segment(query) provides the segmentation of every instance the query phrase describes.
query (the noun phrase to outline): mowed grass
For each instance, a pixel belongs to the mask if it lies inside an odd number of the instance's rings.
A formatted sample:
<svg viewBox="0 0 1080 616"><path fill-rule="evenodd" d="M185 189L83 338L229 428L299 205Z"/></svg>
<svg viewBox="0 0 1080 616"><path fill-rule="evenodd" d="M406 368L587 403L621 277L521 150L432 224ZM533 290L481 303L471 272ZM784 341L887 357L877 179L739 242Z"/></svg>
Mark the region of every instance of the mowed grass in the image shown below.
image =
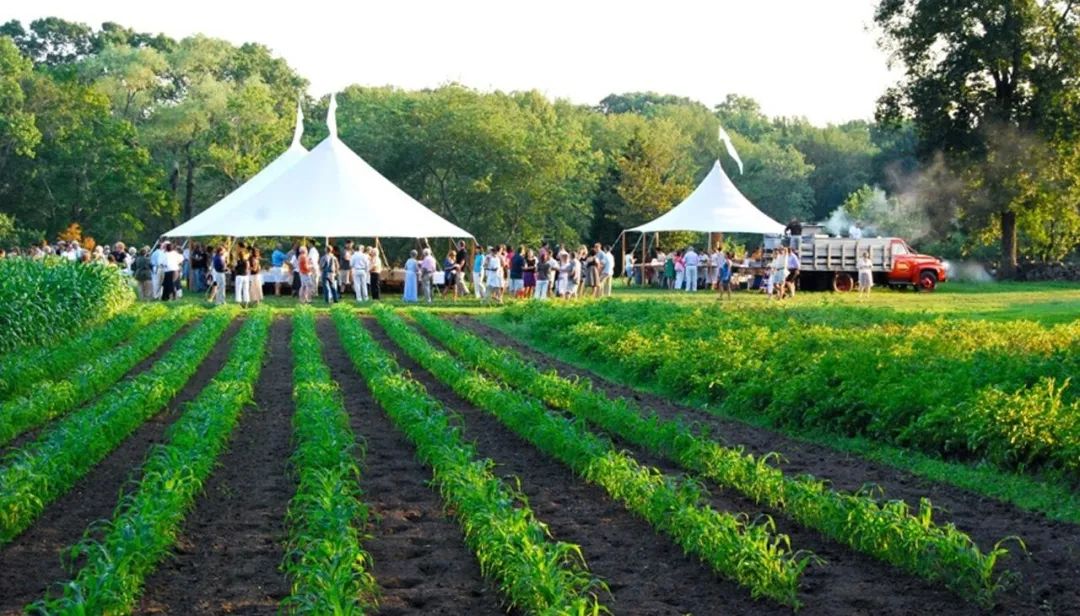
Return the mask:
<svg viewBox="0 0 1080 616"><path fill-rule="evenodd" d="M858 293L802 292L781 302L768 301L761 292L740 290L720 302L713 290L690 293L652 288L626 287L621 280L616 280L612 294L621 299L715 305L720 309L727 304L742 307L759 306L765 310L784 310L790 307L817 307L825 309L850 306L879 308L884 311L894 311L906 317L914 313L933 318L940 316L1001 321L1025 319L1048 325L1068 322L1080 318L1080 283L976 283L954 282L944 283L931 293L875 288L869 297L861 297ZM498 310L469 296L455 301L448 295L437 297L429 308L438 312L481 314ZM264 297L264 303L272 308L289 310L300 304L291 296L273 296L272 292ZM382 303L397 307L412 305L401 302L401 292L383 292ZM177 304L206 304L203 294L187 293ZM363 309L366 305L355 303L352 293L342 295L342 302ZM311 306L316 310L325 310L329 306L321 299L312 299ZM233 297L230 292L228 300L231 304Z"/></svg>

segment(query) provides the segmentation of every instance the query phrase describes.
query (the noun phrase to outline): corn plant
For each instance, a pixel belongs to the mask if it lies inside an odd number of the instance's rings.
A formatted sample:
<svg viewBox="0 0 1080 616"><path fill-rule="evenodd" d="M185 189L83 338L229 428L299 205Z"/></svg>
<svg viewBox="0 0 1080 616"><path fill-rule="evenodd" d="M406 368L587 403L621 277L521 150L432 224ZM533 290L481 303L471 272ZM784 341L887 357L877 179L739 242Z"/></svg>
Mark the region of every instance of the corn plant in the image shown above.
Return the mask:
<svg viewBox="0 0 1080 616"><path fill-rule="evenodd" d="M747 587L754 598L765 597L792 607L800 606L797 595L800 576L813 559L811 553L791 551L789 537L776 532L771 518L753 524L743 516L717 511L705 504L702 489L695 481L670 477L651 467L642 467L631 457L615 448L612 443L591 433L580 423L549 413L540 401L503 387L481 375L467 370L450 356L434 348L389 309L376 307L373 312L388 334L407 354L466 399L491 413L509 428L542 451L566 464L586 480L601 486L614 498L669 536L687 552L698 556L719 574Z"/></svg>
<svg viewBox="0 0 1080 616"><path fill-rule="evenodd" d="M135 489L122 496L111 520L90 526L83 540L68 550L69 561L83 563L71 581L63 584L60 596L45 598L30 606L29 610L40 613L88 614L127 613L133 608L148 575L176 543L182 520L194 504L239 419L241 409L252 401L253 389L262 367L271 319L270 309L261 309L250 314L235 338L226 364L199 396L186 405L183 413L166 433L166 442L152 448Z"/></svg>
<svg viewBox="0 0 1080 616"><path fill-rule="evenodd" d="M336 307L332 314L346 352L391 420L415 446L418 458L433 469L434 480L447 507L457 517L469 546L476 555L484 576L496 581L512 607L530 614L596 614L608 612L597 600L596 593L607 586L589 573L580 546L551 539L547 527L536 518L520 490L493 475L493 463L488 459L479 459L472 444L468 443L438 401L429 396L423 386L405 375L400 367L371 337L348 309Z"/></svg>
<svg viewBox="0 0 1080 616"><path fill-rule="evenodd" d="M359 485L360 468L356 460L357 442L351 429L340 392L322 358L321 345L316 334L314 313L308 308L294 312L292 346L295 358L293 395L297 406L293 421L296 446L291 462L298 479L297 490L289 505L287 514L288 542L284 568L291 582L291 594L282 603L287 612L303 614L361 614L377 607L377 584L372 574L372 558L361 546L362 533L368 521L368 512Z"/></svg>
<svg viewBox="0 0 1080 616"><path fill-rule="evenodd" d="M54 347L37 347L7 354L0 366L0 399L9 399L30 390L38 383L49 379L50 375L63 374L71 371L128 339L131 335L166 315L168 311L167 307L159 303L137 305L116 315L108 321Z"/></svg>
<svg viewBox="0 0 1080 616"><path fill-rule="evenodd" d="M941 582L964 597L988 606L1001 585L1001 576L994 572L994 563L1008 552L999 545L984 554L967 534L950 525L934 524L931 504L924 498L914 514L903 501L881 502L868 493L842 493L809 476L789 477L769 463L771 454L759 458L735 448L724 447L693 426L645 413L633 400L612 398L593 389L589 379L566 380L554 372L542 372L511 349L497 348L475 336L461 331L429 313L413 310L412 315L425 330L469 364L556 408L566 410L581 418L723 486L736 490L763 505L778 509L800 523L838 541L926 579Z"/></svg>
<svg viewBox="0 0 1080 616"><path fill-rule="evenodd" d="M0 306L5 307L0 313L0 353L6 354L19 349L52 344L84 327L91 326L109 319L134 303L134 293L119 269L101 264L77 264L58 257L40 260L22 259L0 259Z"/></svg>
<svg viewBox="0 0 1080 616"><path fill-rule="evenodd" d="M118 381L141 361L148 357L187 323L203 312L199 308L187 307L175 311L136 334L128 344L111 351L101 358L82 357L83 364L65 379L37 383L27 395L0 404L0 446L26 431L37 427L61 415L99 395Z"/></svg>
<svg viewBox="0 0 1080 616"><path fill-rule="evenodd" d="M36 440L23 448L12 451L0 462L0 544L6 543L27 528L49 503L64 493L145 421L160 411L185 385L208 355L236 313L234 308L214 310L179 341L147 371L116 385L91 405L67 416L46 429Z"/></svg>

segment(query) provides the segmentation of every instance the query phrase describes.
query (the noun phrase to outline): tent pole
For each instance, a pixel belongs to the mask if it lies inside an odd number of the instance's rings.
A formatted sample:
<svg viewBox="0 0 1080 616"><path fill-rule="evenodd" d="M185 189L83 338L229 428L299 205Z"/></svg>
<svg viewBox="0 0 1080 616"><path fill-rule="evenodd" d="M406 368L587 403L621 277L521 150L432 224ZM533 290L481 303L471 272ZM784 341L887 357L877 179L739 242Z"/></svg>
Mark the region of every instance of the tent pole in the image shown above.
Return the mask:
<svg viewBox="0 0 1080 616"><path fill-rule="evenodd" d="M642 269L642 290L648 285L648 278L646 275L645 264L649 262L646 256L647 247L649 243L649 236L646 235L645 231L642 231L642 267L639 268Z"/></svg>
<svg viewBox="0 0 1080 616"><path fill-rule="evenodd" d="M621 262L619 265L620 270L625 278L626 275L625 266L626 258L626 254L627 244L625 231L620 234L621 242Z"/></svg>

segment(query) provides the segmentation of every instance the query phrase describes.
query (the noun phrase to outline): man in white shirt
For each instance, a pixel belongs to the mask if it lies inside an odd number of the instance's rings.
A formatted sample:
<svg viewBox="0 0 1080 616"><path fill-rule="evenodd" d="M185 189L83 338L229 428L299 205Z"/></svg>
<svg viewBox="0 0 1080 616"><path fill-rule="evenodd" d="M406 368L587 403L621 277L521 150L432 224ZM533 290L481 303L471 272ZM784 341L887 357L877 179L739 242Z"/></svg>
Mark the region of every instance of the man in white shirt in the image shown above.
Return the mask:
<svg viewBox="0 0 1080 616"><path fill-rule="evenodd" d="M698 282L698 268L700 264L700 258L691 245L684 256L684 260L686 284L686 290L689 292L696 291Z"/></svg>
<svg viewBox="0 0 1080 616"><path fill-rule="evenodd" d="M609 245L597 255L603 255L601 266L601 275L600 284L601 296L610 296L612 292L612 286L614 271L614 258Z"/></svg>
<svg viewBox="0 0 1080 616"><path fill-rule="evenodd" d="M370 265L366 251L362 245L353 252L350 260L350 264L353 274L353 286L357 302L369 300L368 281L368 272Z"/></svg>
<svg viewBox="0 0 1080 616"><path fill-rule="evenodd" d="M166 301L176 299L177 295L176 291L179 289L181 272L184 261L183 255L176 247L166 244L166 249L163 256L162 296L162 300Z"/></svg>
<svg viewBox="0 0 1080 616"><path fill-rule="evenodd" d="M165 267L165 252L163 248L166 244L159 242L151 254L150 258L152 270L152 287L154 299L160 299L162 295Z"/></svg>

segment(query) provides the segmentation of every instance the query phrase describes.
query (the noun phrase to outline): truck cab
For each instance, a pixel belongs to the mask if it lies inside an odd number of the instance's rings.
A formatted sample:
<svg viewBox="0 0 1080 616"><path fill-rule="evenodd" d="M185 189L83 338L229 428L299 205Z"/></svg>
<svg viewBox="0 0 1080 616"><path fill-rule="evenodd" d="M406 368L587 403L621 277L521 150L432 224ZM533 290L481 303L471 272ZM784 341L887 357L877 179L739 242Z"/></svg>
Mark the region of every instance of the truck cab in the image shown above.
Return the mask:
<svg viewBox="0 0 1080 616"><path fill-rule="evenodd" d="M888 273L887 283L894 286L911 285L917 289L929 291L933 290L938 283L946 280L946 271L943 263L936 257L920 254L912 250L901 238L890 238L889 252L891 256L892 266Z"/></svg>

